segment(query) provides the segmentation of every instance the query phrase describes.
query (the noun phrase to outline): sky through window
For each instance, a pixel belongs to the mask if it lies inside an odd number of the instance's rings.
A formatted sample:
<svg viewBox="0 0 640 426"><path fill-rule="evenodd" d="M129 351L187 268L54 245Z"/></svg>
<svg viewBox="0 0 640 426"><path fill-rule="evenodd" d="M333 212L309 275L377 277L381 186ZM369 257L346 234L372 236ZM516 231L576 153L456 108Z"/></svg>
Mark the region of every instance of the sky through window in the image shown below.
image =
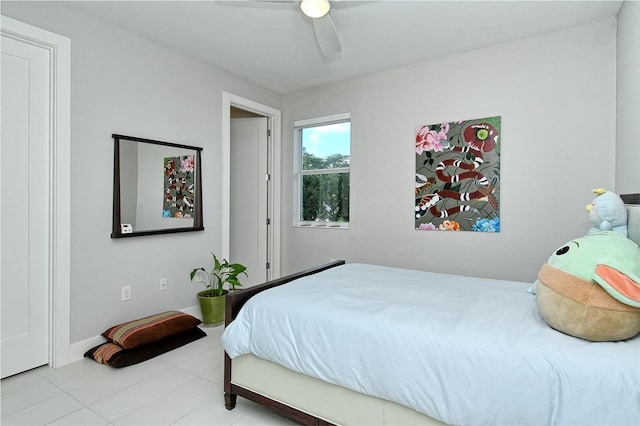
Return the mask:
<svg viewBox="0 0 640 426"><path fill-rule="evenodd" d="M326 158L335 154L350 155L350 123L346 122L306 128L302 131L302 145L307 153L322 158Z"/></svg>

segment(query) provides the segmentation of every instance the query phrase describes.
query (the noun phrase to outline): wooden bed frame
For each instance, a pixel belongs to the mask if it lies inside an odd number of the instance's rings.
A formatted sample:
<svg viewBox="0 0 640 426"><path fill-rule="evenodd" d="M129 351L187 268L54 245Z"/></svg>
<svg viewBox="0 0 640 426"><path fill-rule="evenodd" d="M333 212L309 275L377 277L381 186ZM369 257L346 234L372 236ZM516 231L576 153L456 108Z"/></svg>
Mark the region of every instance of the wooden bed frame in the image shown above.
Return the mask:
<svg viewBox="0 0 640 426"><path fill-rule="evenodd" d="M312 425L355 424L396 425L404 424L423 425L443 425L443 423L407 407L382 399L360 393L298 373L252 355L243 355L232 361L225 351L224 370L224 395L226 408L230 410L235 407L238 394L301 424ZM253 296L265 290L345 264L343 259L312 268L256 286L226 294L225 328L235 319L243 305ZM237 364L235 370L231 369L233 363Z"/></svg>
<svg viewBox="0 0 640 426"><path fill-rule="evenodd" d="M228 410L234 409L238 395L242 396L294 420L304 424L331 424L319 418L286 405L233 383L232 382L232 360L225 351L224 370L224 389L225 405ZM226 298L225 327L229 325L235 318L244 304L253 296L267 289L282 285L299 278L314 274L346 263L343 259L296 273L256 286L227 294Z"/></svg>

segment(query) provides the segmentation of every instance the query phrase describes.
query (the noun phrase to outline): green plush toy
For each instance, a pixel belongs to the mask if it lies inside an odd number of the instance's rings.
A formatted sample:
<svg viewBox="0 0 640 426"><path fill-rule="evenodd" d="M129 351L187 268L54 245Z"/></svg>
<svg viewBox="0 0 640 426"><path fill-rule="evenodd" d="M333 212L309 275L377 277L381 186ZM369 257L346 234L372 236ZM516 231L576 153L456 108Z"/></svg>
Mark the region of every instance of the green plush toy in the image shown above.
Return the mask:
<svg viewBox="0 0 640 426"><path fill-rule="evenodd" d="M627 339L640 333L640 249L634 242L617 232L608 231L594 233L572 240L556 251L542 267L539 273L536 291L536 298L539 310L543 318L551 327L571 335L593 341L609 341Z"/></svg>

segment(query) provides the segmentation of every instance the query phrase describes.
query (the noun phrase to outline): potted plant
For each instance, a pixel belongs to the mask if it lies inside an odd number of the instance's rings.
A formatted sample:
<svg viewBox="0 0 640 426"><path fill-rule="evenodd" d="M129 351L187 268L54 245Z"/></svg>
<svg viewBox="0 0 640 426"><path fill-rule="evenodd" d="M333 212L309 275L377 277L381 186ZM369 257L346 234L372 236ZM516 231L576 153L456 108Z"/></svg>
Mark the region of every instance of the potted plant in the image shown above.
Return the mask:
<svg viewBox="0 0 640 426"><path fill-rule="evenodd" d="M190 274L191 281L195 283L201 283L205 286L205 290L198 293L197 295L201 310L203 324L208 325L215 325L220 323L224 320L225 308L225 295L230 291L235 291L237 287L242 286L238 278L240 274L247 275L246 270L246 266L238 263L230 263L225 259L220 260L212 252L213 268L209 271L202 267L193 269Z"/></svg>

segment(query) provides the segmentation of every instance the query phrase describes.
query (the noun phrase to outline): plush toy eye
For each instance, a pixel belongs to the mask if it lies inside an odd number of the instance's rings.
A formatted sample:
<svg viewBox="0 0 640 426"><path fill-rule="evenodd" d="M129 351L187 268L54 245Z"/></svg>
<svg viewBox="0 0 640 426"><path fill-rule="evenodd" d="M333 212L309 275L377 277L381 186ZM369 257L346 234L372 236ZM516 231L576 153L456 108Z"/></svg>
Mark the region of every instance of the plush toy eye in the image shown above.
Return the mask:
<svg viewBox="0 0 640 426"><path fill-rule="evenodd" d="M562 255L566 254L569 250L570 249L569 246L565 246L557 250L555 254L558 255Z"/></svg>

